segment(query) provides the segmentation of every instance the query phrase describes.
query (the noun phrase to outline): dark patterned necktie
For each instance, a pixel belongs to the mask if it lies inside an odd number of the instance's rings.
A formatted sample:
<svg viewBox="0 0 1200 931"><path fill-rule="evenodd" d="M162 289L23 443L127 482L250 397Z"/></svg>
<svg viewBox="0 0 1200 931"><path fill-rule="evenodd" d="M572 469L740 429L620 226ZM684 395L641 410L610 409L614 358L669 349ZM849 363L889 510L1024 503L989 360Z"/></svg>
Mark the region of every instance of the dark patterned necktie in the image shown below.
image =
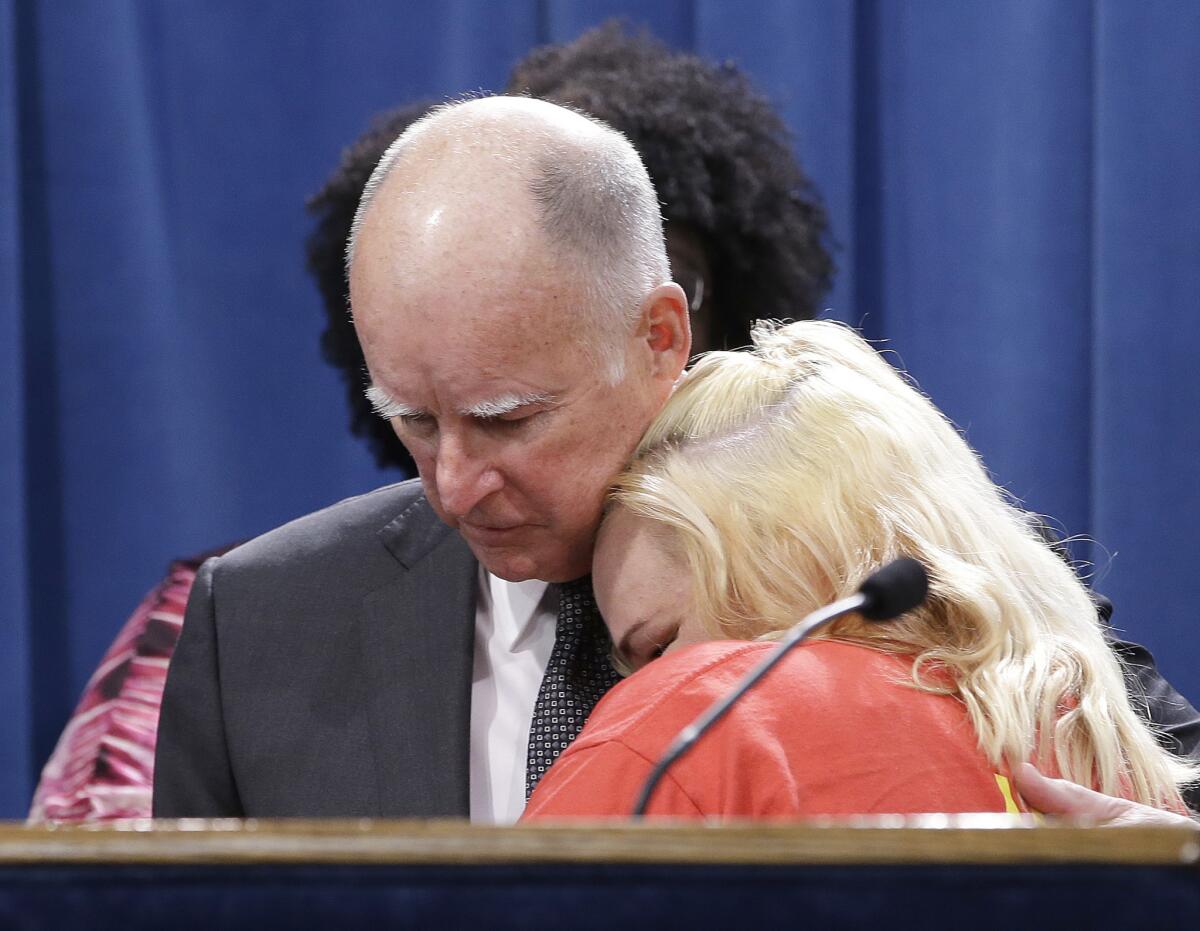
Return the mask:
<svg viewBox="0 0 1200 931"><path fill-rule="evenodd" d="M554 646L537 697L529 735L526 778L526 799L530 796L542 775L578 734L592 709L606 691L620 679L610 662L611 642L595 604L590 576L559 585L560 597Z"/></svg>

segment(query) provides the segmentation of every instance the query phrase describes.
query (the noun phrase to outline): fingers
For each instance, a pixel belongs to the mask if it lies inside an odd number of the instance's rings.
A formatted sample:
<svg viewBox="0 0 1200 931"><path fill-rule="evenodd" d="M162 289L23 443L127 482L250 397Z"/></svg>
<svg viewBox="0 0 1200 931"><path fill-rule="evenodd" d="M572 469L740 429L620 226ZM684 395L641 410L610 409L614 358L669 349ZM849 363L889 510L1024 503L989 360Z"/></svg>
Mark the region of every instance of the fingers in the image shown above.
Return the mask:
<svg viewBox="0 0 1200 931"><path fill-rule="evenodd" d="M1195 826L1187 817L1123 799L1107 796L1067 780L1048 778L1029 763L1022 763L1016 769L1014 776L1018 791L1028 806L1044 814L1094 820L1105 826Z"/></svg>
<svg viewBox="0 0 1200 931"><path fill-rule="evenodd" d="M1102 795L1077 784L1064 780L1046 777L1029 763L1021 763L1014 774L1018 790L1027 805L1044 814L1104 820L1119 816L1120 800Z"/></svg>

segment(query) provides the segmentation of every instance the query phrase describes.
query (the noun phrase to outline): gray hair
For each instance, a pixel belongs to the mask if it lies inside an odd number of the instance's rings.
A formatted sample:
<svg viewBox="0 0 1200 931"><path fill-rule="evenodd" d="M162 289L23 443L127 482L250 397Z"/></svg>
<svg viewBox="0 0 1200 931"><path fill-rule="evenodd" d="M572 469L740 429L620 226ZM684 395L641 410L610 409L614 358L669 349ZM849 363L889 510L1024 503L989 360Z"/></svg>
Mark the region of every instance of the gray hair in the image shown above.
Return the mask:
<svg viewBox="0 0 1200 931"><path fill-rule="evenodd" d="M636 323L643 299L654 288L670 280L660 208L651 180L635 148L620 132L587 115L539 100L512 97L483 99L441 105L408 128L387 149L366 184L351 229L346 252L346 270L349 275L363 221L377 193L402 156L425 135L469 122L457 151L479 152L521 175L532 201L540 230L560 258L566 260L584 289L585 300L578 328L590 355L611 385L624 376L625 353L622 339ZM488 101L527 102L532 117L543 111L535 125L505 123L486 113ZM470 119L469 109L483 110L482 119Z"/></svg>

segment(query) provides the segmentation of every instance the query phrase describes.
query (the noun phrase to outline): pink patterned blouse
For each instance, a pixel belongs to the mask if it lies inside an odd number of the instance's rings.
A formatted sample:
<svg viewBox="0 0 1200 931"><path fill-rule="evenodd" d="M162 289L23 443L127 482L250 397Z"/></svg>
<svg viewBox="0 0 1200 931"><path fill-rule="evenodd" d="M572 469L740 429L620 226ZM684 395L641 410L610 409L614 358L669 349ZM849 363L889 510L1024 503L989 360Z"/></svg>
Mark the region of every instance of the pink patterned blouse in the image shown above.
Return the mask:
<svg viewBox="0 0 1200 931"><path fill-rule="evenodd" d="M224 550L171 563L167 578L151 591L128 620L85 687L85 691L43 771L33 799L28 821L89 821L150 816L157 726L168 665L182 626L186 602L201 561Z"/></svg>

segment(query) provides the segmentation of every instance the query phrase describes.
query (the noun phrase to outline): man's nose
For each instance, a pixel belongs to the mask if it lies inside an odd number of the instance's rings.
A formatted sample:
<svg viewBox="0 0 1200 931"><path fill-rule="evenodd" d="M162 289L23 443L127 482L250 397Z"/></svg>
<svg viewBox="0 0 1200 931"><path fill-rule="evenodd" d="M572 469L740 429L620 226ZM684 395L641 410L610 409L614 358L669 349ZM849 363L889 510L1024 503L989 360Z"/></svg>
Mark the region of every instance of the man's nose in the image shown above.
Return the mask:
<svg viewBox="0 0 1200 931"><path fill-rule="evenodd" d="M482 501L501 487L502 481L494 466L486 456L481 455L479 450L468 448L461 438L443 435L437 452L436 471L436 481L438 498L444 511L455 519L463 519Z"/></svg>

